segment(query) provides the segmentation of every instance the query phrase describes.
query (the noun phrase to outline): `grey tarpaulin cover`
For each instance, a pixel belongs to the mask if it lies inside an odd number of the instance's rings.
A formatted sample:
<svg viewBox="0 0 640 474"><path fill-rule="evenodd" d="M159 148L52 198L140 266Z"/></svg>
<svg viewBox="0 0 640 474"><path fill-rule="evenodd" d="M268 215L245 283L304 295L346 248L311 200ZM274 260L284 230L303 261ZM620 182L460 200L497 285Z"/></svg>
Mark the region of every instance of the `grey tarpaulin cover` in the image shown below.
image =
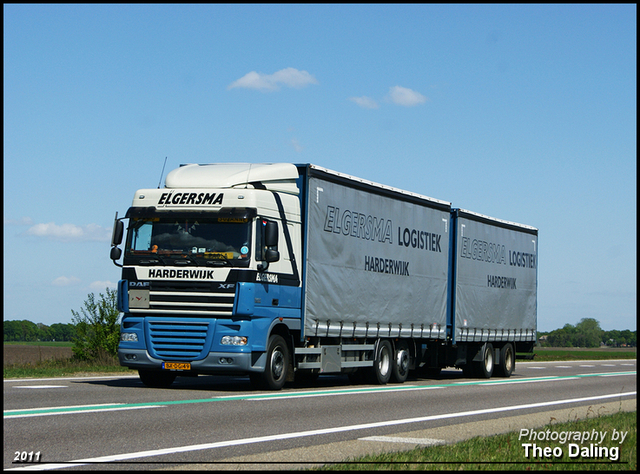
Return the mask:
<svg viewBox="0 0 640 474"><path fill-rule="evenodd" d="M537 310L537 282L538 230L532 227L498 220L467 211L456 210L455 230L456 234L455 269L455 341L508 340L535 341Z"/></svg>
<svg viewBox="0 0 640 474"><path fill-rule="evenodd" d="M446 330L448 254L449 250L449 203L433 203L418 198L408 199L389 191L357 186L311 177L307 191L308 209L305 308L305 335L312 336L430 337L444 338Z"/></svg>

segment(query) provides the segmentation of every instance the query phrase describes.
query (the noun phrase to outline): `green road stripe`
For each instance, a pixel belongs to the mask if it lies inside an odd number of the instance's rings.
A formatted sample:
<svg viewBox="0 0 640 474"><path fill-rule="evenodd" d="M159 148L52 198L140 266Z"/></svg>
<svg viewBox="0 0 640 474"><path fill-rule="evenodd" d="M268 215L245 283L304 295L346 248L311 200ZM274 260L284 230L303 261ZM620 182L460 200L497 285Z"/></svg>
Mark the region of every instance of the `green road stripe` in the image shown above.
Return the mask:
<svg viewBox="0 0 640 474"><path fill-rule="evenodd" d="M320 396L376 393L409 390L424 390L472 385L516 384L531 382L559 381L579 378L621 375L635 375L637 371L611 372L562 376L537 377L533 378L472 381L423 386L407 385L341 389L328 391L324 390L297 392L284 392L247 395L226 396L213 398L124 404L118 404L94 406L77 406L73 407L15 410L4 410L4 418L11 418L25 416L43 415L66 414L81 412L90 412L109 411L142 408L151 408L176 405L200 403L247 400L276 400L281 399Z"/></svg>

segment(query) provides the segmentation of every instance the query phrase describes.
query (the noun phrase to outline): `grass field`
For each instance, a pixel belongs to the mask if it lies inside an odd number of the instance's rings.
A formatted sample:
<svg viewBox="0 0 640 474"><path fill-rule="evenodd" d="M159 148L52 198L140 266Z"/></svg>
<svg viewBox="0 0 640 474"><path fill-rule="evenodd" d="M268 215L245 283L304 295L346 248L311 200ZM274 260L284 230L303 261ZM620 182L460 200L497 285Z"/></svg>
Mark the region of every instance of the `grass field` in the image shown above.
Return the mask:
<svg viewBox="0 0 640 474"><path fill-rule="evenodd" d="M126 372L137 373L119 365L117 359L108 357L94 362L77 361L73 359L72 342L8 343L3 344L3 378L28 378L65 376L92 373Z"/></svg>
<svg viewBox="0 0 640 474"><path fill-rule="evenodd" d="M3 352L3 365L30 364L34 364L48 360L63 360L71 358L73 354L71 342L42 342L40 343L4 343Z"/></svg>
<svg viewBox="0 0 640 474"><path fill-rule="evenodd" d="M573 360L598 360L621 359L633 359L637 358L637 348L610 348L606 347L602 348L557 348L535 347L534 352L535 356L534 361L550 361Z"/></svg>

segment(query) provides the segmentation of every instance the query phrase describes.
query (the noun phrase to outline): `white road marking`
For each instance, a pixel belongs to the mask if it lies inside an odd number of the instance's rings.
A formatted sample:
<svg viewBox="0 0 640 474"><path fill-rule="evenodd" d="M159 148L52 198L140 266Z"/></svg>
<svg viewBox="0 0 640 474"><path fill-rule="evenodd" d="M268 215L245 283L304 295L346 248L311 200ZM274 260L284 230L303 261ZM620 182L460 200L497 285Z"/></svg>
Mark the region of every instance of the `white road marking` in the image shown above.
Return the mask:
<svg viewBox="0 0 640 474"><path fill-rule="evenodd" d="M636 391L605 395L527 404L476 410L404 419L393 420L354 425L343 426L314 430L288 433L194 445L119 454L76 460L63 463L37 464L6 470L48 470L68 468L93 463L105 463L158 456L195 451L268 442L361 430L446 419L457 418L543 407L615 398L636 395Z"/></svg>
<svg viewBox="0 0 640 474"><path fill-rule="evenodd" d="M131 406L125 406L119 407L113 405L122 405L120 404L107 404L103 405L93 405L70 407L55 407L48 410L59 410L63 408L67 408L69 411L43 411L46 409L36 409L42 411L24 410L8 410L4 412L3 420L11 419L33 417L57 415L63 415L100 412L129 410L153 408L163 408L167 406L159 405ZM74 410L74 408L81 408L85 407L88 409ZM112 408L99 408L103 406L112 406ZM26 411L31 411L31 413L23 413Z"/></svg>
<svg viewBox="0 0 640 474"><path fill-rule="evenodd" d="M17 412L21 412L29 410L43 410L41 411L50 410L70 409L81 408L94 408L108 406L122 405L125 403L106 403L104 404L96 404L80 405L64 406L44 407L40 407L33 409L25 409L5 410L3 414L9 414Z"/></svg>
<svg viewBox="0 0 640 474"><path fill-rule="evenodd" d="M41 378L25 379L27 378L9 379L4 379L4 383L27 382L57 381L70 380L74 381L76 380L99 379L110 379L133 378L139 378L139 375L104 375L102 376L79 376L63 377Z"/></svg>
<svg viewBox="0 0 640 474"><path fill-rule="evenodd" d="M402 387L394 388L355 389L339 389L334 391L330 390L318 392L307 392L276 395L266 395L263 397L250 398L249 400L254 401L278 400L285 399L298 398L319 397L341 395L348 395L353 394L360 395L368 393L387 393L399 391L429 390L442 389L446 387L438 386L411 386L403 385Z"/></svg>
<svg viewBox="0 0 640 474"><path fill-rule="evenodd" d="M25 389L40 389L59 388L68 388L68 386L56 385L34 385L32 386L15 386L12 388Z"/></svg>
<svg viewBox="0 0 640 474"><path fill-rule="evenodd" d="M533 383L542 382L546 382L563 381L580 378L580 377L567 376L567 377L558 378L550 379L535 379L515 380L500 382L494 382L480 383L477 385L484 386L489 386L511 384Z"/></svg>
<svg viewBox="0 0 640 474"><path fill-rule="evenodd" d="M357 440L362 441L374 441L381 442L404 443L417 445L430 446L434 446L441 445L445 444L445 440L440 439L422 438L407 438L403 437L381 436L370 436L372 437L360 438Z"/></svg>

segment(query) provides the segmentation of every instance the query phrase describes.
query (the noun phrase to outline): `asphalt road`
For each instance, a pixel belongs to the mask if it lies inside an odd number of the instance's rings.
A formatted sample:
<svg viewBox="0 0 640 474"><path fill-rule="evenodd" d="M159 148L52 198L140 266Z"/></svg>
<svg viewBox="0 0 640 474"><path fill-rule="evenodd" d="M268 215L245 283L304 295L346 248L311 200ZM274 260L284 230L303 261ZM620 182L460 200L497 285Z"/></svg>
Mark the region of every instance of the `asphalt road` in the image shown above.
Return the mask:
<svg viewBox="0 0 640 474"><path fill-rule="evenodd" d="M518 363L512 378L470 379L457 370L444 371L437 379L411 378L402 385L350 385L345 376L322 376L312 385L287 386L280 392L253 391L248 379L212 377L178 378L170 389L148 389L134 376L4 380L4 469L190 469L235 469L304 468L316 463L335 462L369 453L410 449L418 445L449 443L476 436L544 426L554 420L565 421L624 410L636 410L636 360L611 361L541 362ZM27 457L39 455L39 463L14 464L15 457Z"/></svg>

